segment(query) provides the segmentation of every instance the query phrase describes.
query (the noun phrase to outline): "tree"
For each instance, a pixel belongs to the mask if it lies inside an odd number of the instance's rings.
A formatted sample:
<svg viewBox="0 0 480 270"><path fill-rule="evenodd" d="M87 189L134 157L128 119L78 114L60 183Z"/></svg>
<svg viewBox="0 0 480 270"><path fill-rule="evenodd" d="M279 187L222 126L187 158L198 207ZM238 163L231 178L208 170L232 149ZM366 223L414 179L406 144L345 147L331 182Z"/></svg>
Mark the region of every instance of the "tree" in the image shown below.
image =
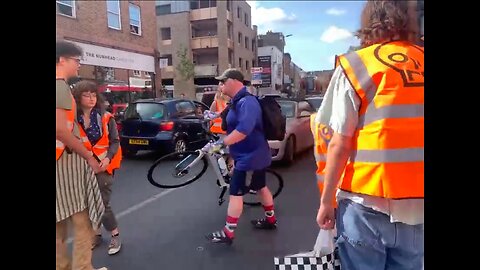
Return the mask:
<svg viewBox="0 0 480 270"><path fill-rule="evenodd" d="M177 70L180 74L183 79L183 80L187 81L194 77L194 65L193 63L189 58L187 54L187 50L188 49L183 46L181 46L179 50L176 53L180 60L180 61L176 68Z"/></svg>

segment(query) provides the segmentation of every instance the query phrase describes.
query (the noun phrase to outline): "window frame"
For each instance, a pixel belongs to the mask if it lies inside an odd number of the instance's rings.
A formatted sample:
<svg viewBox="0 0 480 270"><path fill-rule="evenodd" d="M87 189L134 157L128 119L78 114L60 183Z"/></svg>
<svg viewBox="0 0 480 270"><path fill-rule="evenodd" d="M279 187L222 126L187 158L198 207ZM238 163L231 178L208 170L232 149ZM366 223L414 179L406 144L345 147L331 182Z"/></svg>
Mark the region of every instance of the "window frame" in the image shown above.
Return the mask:
<svg viewBox="0 0 480 270"><path fill-rule="evenodd" d="M69 5L62 2L58 0L56 2L57 6L59 5L68 6L72 8L72 16L70 16L66 14L60 12L60 10L59 8L57 14L70 18L76 18L76 7L75 0L71 0L72 4L72 6L69 6Z"/></svg>
<svg viewBox="0 0 480 270"><path fill-rule="evenodd" d="M109 0L111 1L106 1L107 9L107 27L111 29L118 30L122 30L121 15L120 1L118 0L116 0L117 3L118 3L118 13L114 13L113 11L109 11L108 4L108 2L114 2L116 1L115 0ZM114 27L109 25L109 16L108 16L110 13L116 15L118 15L119 27L119 28Z"/></svg>
<svg viewBox="0 0 480 270"><path fill-rule="evenodd" d="M141 14L141 10L140 6L129 2L129 19L130 33L136 35L140 36L142 35L142 31ZM132 25L132 20L131 13L132 7L138 9L138 26L136 25ZM133 32L131 27L133 26L137 26L138 28L138 33Z"/></svg>

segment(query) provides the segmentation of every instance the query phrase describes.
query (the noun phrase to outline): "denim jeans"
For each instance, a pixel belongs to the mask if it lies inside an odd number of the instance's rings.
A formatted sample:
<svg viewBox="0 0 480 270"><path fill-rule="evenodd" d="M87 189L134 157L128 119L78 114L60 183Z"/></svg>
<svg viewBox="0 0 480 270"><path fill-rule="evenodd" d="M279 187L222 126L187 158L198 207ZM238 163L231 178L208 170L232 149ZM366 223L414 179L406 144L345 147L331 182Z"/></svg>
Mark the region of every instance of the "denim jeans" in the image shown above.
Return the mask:
<svg viewBox="0 0 480 270"><path fill-rule="evenodd" d="M338 202L338 209L336 218L337 230L337 243L342 266L342 270L421 270L424 250L423 233L423 224L415 225L409 225L397 222L392 224L388 215L382 213L354 202L348 199L343 199Z"/></svg>

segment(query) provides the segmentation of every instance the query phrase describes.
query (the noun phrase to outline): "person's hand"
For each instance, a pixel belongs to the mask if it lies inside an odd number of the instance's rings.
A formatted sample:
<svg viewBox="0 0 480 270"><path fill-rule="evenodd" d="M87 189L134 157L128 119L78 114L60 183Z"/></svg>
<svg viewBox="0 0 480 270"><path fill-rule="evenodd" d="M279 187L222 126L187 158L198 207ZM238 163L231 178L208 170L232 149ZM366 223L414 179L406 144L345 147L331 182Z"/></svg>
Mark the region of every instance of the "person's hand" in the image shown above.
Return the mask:
<svg viewBox="0 0 480 270"><path fill-rule="evenodd" d="M335 224L335 211L333 205L324 203L325 204L321 204L317 214L317 222L320 228L324 230L331 230L334 228Z"/></svg>
<svg viewBox="0 0 480 270"><path fill-rule="evenodd" d="M210 143L204 146L203 150L209 153L209 154L216 153L220 153L221 150L225 147L223 143L224 142L213 142L215 143Z"/></svg>
<svg viewBox="0 0 480 270"><path fill-rule="evenodd" d="M101 172L105 170L101 168L100 165L96 159L95 159L92 154L87 160L88 165L92 168L95 174Z"/></svg>
<svg viewBox="0 0 480 270"><path fill-rule="evenodd" d="M106 169L109 164L110 164L110 159L108 157L104 158L100 163L100 167L103 169Z"/></svg>
<svg viewBox="0 0 480 270"><path fill-rule="evenodd" d="M218 114L214 112L209 110L205 110L203 114L205 119L212 120L218 117L219 116Z"/></svg>

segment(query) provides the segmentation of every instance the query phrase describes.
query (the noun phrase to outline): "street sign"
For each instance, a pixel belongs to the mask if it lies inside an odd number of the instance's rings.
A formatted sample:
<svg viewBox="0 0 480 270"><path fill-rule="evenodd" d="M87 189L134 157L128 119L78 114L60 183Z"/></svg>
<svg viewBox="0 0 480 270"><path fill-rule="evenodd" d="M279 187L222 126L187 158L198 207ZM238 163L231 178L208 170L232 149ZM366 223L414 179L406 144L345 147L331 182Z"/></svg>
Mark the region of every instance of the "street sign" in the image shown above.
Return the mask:
<svg viewBox="0 0 480 270"><path fill-rule="evenodd" d="M250 73L254 74L255 73L262 73L263 71L263 67L253 67L250 69Z"/></svg>
<svg viewBox="0 0 480 270"><path fill-rule="evenodd" d="M252 77L251 84L256 85L261 85L262 83L262 73L252 73Z"/></svg>

